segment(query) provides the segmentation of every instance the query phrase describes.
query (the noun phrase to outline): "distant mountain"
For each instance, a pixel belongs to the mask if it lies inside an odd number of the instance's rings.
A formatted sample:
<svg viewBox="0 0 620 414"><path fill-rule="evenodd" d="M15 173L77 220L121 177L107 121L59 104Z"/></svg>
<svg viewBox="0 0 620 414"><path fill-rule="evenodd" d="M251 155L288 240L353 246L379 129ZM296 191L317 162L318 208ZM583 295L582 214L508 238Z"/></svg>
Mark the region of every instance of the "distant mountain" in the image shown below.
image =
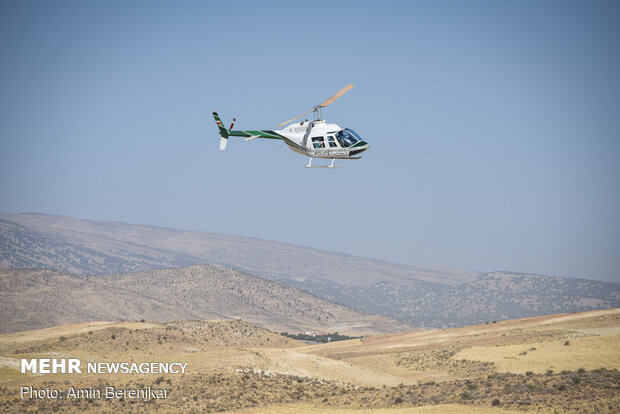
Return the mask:
<svg viewBox="0 0 620 414"><path fill-rule="evenodd" d="M78 274L100 274L121 273L206 263L223 265L273 280L330 280L349 286L369 286L381 280L404 280L415 279L450 285L456 285L477 276L481 273L445 267L414 267L319 250L306 247L251 238L224 235L205 232L184 231L150 226L113 222L82 220L62 216L38 214L0 214L0 267L21 268L50 268Z"/></svg>
<svg viewBox="0 0 620 414"><path fill-rule="evenodd" d="M385 314L415 326L438 327L464 325L553 313L581 311L620 306L620 284L616 283L502 272L487 274L445 267L414 267L319 250L305 247L257 239L112 222L81 220L60 216L37 214L0 214L0 267L19 268L50 268L74 273L90 275L127 272L186 266L203 263L218 264L288 284L328 300L341 303L364 312Z"/></svg>
<svg viewBox="0 0 620 414"><path fill-rule="evenodd" d="M367 312L388 315L416 326L433 327L452 327L555 313L564 313L620 307L620 283L615 283L506 272L495 272L478 276L473 280L454 286L450 286L422 281L409 281L405 283L390 281L380 281L368 287L351 287L333 283L318 283L312 284L290 283L329 300L333 300Z"/></svg>
<svg viewBox="0 0 620 414"><path fill-rule="evenodd" d="M190 267L113 275L87 276L66 274L50 270L0 269L0 333L42 328L62 324L104 320L112 321L144 319L159 322L165 322L183 319L221 319L238 318L277 331L302 332L310 330L364 335L407 331L413 328L388 317L364 314L342 305L332 303L292 287L230 269L204 265Z"/></svg>

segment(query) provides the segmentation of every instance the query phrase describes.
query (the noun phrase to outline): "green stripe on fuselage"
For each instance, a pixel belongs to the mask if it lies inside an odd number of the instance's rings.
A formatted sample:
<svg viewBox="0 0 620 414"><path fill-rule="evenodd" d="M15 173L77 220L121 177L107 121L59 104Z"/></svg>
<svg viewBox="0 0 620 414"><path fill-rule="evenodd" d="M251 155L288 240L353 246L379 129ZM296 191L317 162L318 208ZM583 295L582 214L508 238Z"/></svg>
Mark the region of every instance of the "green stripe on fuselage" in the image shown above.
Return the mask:
<svg viewBox="0 0 620 414"><path fill-rule="evenodd" d="M247 137L254 136L258 138L273 139L284 139L285 137L272 131L254 130L236 130L232 131L228 131L231 136L236 136Z"/></svg>
<svg viewBox="0 0 620 414"><path fill-rule="evenodd" d="M233 136L247 137L252 136L245 131L239 130L231 130L230 132L229 130L229 135L232 136Z"/></svg>
<svg viewBox="0 0 620 414"><path fill-rule="evenodd" d="M229 135L234 136L245 137L247 138L253 136L258 138L269 139L279 139L284 141L289 147L293 147L302 151L306 151L306 149L292 141L286 137L272 130L232 130L234 131L229 131Z"/></svg>

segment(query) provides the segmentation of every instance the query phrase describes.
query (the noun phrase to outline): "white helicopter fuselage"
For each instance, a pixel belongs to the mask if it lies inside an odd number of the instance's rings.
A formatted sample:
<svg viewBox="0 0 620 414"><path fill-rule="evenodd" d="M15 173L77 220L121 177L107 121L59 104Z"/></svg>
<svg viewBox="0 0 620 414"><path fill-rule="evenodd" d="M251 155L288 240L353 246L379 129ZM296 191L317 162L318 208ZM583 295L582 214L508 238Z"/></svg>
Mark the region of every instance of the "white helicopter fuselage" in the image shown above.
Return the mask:
<svg viewBox="0 0 620 414"><path fill-rule="evenodd" d="M353 130L342 128L336 124L329 124L322 120L316 121L307 121L292 124L281 130L274 131L286 138L284 142L288 145L290 149L300 154L308 156L312 158L325 158L329 159L340 158L354 158L358 154L368 149L369 145L363 140Z"/></svg>

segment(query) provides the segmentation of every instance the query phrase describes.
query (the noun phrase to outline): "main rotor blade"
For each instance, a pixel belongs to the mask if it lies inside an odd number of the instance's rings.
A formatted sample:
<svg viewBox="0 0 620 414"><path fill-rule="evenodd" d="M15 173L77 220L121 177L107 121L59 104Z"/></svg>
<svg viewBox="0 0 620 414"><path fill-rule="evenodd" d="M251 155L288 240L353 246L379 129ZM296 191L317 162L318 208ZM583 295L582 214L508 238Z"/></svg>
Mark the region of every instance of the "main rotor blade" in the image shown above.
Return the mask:
<svg viewBox="0 0 620 414"><path fill-rule="evenodd" d="M321 104L320 107L325 107L331 104L332 103L347 92L352 88L355 86L350 84L348 85L333 96Z"/></svg>
<svg viewBox="0 0 620 414"><path fill-rule="evenodd" d="M309 111L300 115L290 119L276 126L281 127L293 121L310 113L314 111L315 110L314 108Z"/></svg>
<svg viewBox="0 0 620 414"><path fill-rule="evenodd" d="M321 104L311 110L277 125L279 128L291 122L312 112L317 110L319 108L326 107L332 103L351 89L355 85L349 84L333 96Z"/></svg>

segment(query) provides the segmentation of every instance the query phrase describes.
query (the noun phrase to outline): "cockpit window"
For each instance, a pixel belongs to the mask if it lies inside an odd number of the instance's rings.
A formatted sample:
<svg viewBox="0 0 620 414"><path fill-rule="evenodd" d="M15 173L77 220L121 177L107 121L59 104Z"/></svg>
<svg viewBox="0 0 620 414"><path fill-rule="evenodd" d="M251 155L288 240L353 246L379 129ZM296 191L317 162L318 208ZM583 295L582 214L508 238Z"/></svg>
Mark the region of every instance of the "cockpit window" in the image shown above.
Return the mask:
<svg viewBox="0 0 620 414"><path fill-rule="evenodd" d="M351 129L347 128L345 128L346 130L347 131L355 137L358 141L362 141L363 140L356 132Z"/></svg>
<svg viewBox="0 0 620 414"><path fill-rule="evenodd" d="M353 145L362 139L353 131L347 128L336 133L336 137L342 147L348 147Z"/></svg>

